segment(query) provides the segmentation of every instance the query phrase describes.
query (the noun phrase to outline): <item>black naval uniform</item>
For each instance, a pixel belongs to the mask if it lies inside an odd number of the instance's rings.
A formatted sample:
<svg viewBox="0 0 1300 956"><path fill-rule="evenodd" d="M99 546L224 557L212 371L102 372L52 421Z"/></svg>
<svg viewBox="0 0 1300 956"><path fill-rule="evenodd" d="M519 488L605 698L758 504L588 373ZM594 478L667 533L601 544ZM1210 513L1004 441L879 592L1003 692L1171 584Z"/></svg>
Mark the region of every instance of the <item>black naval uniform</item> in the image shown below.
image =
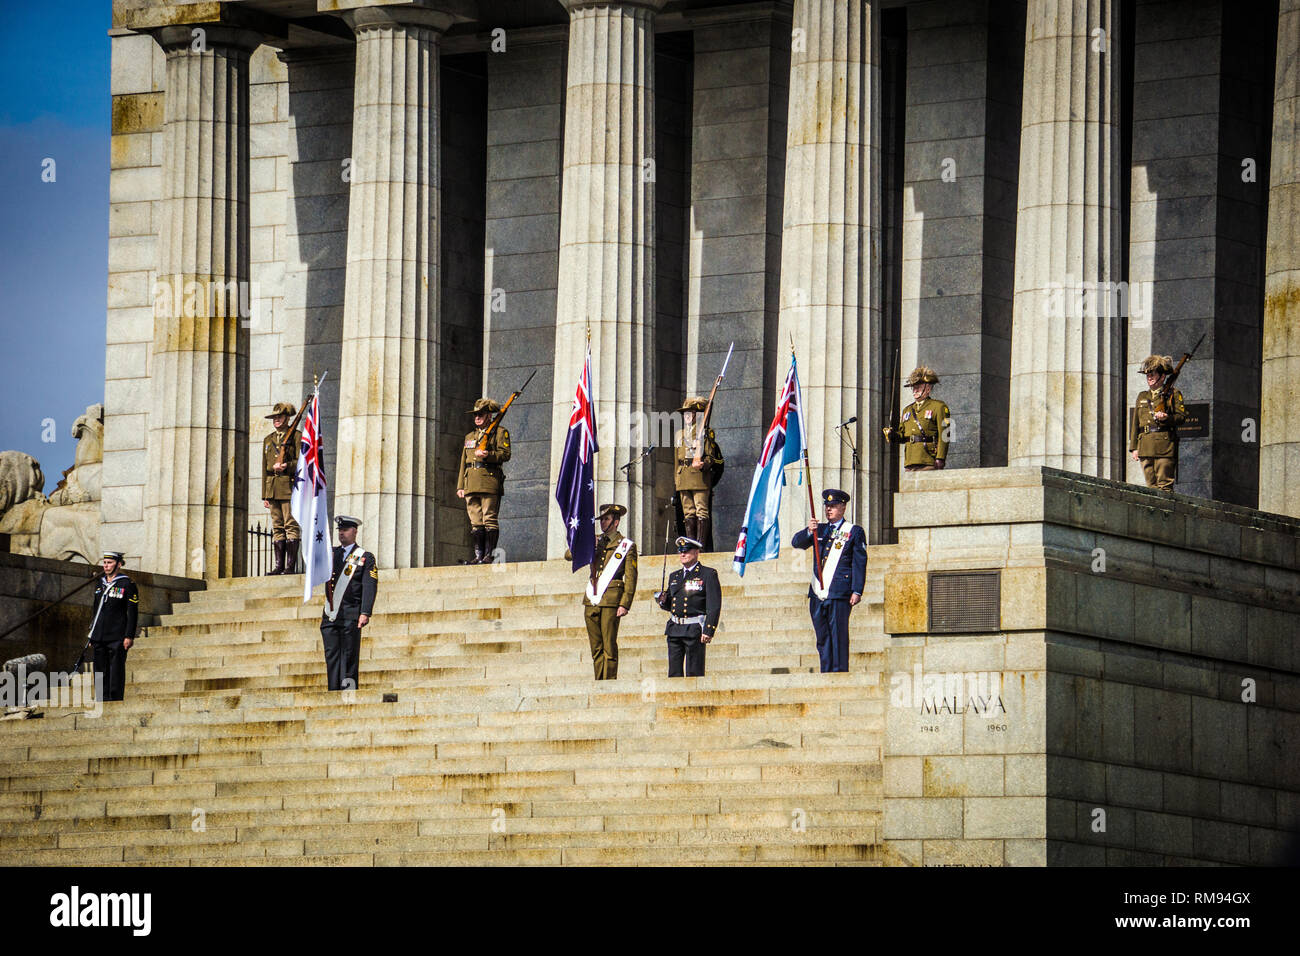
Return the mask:
<svg viewBox="0 0 1300 956"><path fill-rule="evenodd" d="M712 638L719 623L721 604L721 589L717 570L701 565L698 561L689 569L679 568L669 576L667 589L660 594L659 606L671 614L665 632L667 638L669 661L669 677L701 676L705 674L706 645L701 638Z"/></svg>
<svg viewBox="0 0 1300 956"><path fill-rule="evenodd" d="M124 574L119 573L111 582L101 579L94 593L95 607L99 610L89 638L93 649L95 673L102 676L103 701L119 701L124 699L126 649L123 645L124 640L136 638L139 598L137 586Z"/></svg>
<svg viewBox="0 0 1300 956"><path fill-rule="evenodd" d="M374 555L363 550L363 563L353 574L341 601L340 608L335 620L331 622L323 613L321 627L329 690L357 689L359 685L359 654L361 635L359 615L372 615L377 589L378 575ZM336 584L348 554L360 545L355 544L350 548L334 546L331 586Z"/></svg>

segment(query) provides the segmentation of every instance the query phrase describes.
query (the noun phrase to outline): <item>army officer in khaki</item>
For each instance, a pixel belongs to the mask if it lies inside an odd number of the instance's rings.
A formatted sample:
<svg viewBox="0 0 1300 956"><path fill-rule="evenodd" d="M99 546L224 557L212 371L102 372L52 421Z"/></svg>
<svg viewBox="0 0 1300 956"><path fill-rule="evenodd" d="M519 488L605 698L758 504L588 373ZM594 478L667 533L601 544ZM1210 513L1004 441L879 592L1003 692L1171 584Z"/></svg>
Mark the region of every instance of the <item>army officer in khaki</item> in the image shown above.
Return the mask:
<svg viewBox="0 0 1300 956"><path fill-rule="evenodd" d="M939 470L945 468L949 439L950 412L947 404L931 396L932 389L939 381L937 374L930 367L918 366L904 383L912 389L915 401L904 409L898 427L886 427L882 429L887 441L904 445L904 468L908 471Z"/></svg>
<svg viewBox="0 0 1300 956"><path fill-rule="evenodd" d="M1182 394L1176 387L1164 388L1166 377L1174 371L1171 356L1150 355L1143 362L1139 369L1146 377L1148 389L1139 394L1131 421L1128 446L1133 460L1141 462L1147 486L1172 491L1177 475L1178 447L1178 426L1183 423L1186 413Z"/></svg>
<svg viewBox="0 0 1300 956"><path fill-rule="evenodd" d="M289 430L289 426L297 411L292 404L281 402L275 405L271 413L265 417L271 421L275 430L264 437L262 492L264 507L270 510L275 565L267 573L271 575L293 573L297 563L301 531L290 509L292 490L301 444L301 431L297 429ZM281 445L285 446L281 461Z"/></svg>
<svg viewBox="0 0 1300 956"><path fill-rule="evenodd" d="M634 543L619 532L618 525L627 508L616 504L607 504L600 507L599 520L602 534L597 539L590 577L584 596L584 615L589 637L595 680L613 679L617 677L618 657L617 639L620 620L627 614L633 601L637 580L637 551Z"/></svg>
<svg viewBox="0 0 1300 956"><path fill-rule="evenodd" d="M468 564L490 563L499 538L498 513L505 477L501 466L511 458L509 432L499 424L479 447L493 416L500 411L500 404L488 398L480 398L472 408L475 428L464 437L456 494L465 501L474 545L474 556Z"/></svg>

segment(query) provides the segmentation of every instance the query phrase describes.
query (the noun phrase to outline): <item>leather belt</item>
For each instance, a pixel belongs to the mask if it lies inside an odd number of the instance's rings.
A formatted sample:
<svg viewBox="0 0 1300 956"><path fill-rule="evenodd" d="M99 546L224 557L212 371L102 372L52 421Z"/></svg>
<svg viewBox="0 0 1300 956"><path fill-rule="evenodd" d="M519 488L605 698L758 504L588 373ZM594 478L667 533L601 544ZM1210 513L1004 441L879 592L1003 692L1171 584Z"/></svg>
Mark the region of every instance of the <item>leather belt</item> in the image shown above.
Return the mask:
<svg viewBox="0 0 1300 956"><path fill-rule="evenodd" d="M1142 429L1143 434L1172 432L1174 430L1168 426L1147 426Z"/></svg>
<svg viewBox="0 0 1300 956"><path fill-rule="evenodd" d="M675 615L670 615L670 619L674 624L686 626L687 625L698 625L703 626L707 618L706 614L702 614L692 617L679 617Z"/></svg>
<svg viewBox="0 0 1300 956"><path fill-rule="evenodd" d="M931 438L924 436L911 436L906 439L906 443L936 443L938 439Z"/></svg>

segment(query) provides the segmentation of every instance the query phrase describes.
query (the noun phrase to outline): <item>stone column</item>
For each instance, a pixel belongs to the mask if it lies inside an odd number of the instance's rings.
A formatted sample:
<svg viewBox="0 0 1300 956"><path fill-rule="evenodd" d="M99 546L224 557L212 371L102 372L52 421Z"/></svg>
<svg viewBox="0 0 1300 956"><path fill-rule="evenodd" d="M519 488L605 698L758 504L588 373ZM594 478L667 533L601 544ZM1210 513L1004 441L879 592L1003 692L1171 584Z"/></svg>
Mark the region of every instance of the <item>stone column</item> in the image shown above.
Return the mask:
<svg viewBox="0 0 1300 956"><path fill-rule="evenodd" d="M596 505L612 499L630 508L621 526L626 535L641 542L652 525L652 470L646 462L634 470L630 484L618 468L654 440L647 427L652 400L654 342L654 17L666 0L624 0L614 3L591 0L561 0L570 15L556 323L550 486L554 490L576 383L585 351L585 329L590 325L593 362L592 378L600 451L596 458ZM564 552L565 532L556 506L551 504L547 553L554 558Z"/></svg>
<svg viewBox="0 0 1300 956"><path fill-rule="evenodd" d="M687 108L691 121L688 278L686 329L685 394L707 394L733 340L736 349L710 420L732 471L715 490L712 505L714 548L729 551L744 520L750 485L745 473L758 458L772 415L778 365L782 376L789 345L777 341L784 167L791 30L788 10L750 8L731 19L724 10L700 15L702 23L695 29L693 103Z"/></svg>
<svg viewBox="0 0 1300 956"><path fill-rule="evenodd" d="M435 451L437 431L437 374L439 359L439 42L452 17L421 7L389 7L353 9L346 16L357 37L341 375L334 508L363 520L361 538L382 567L420 567L433 563L435 552Z"/></svg>
<svg viewBox="0 0 1300 956"><path fill-rule="evenodd" d="M814 492L835 486L853 494L852 515L874 541L880 532L882 442L879 435L883 361L879 353L880 328L879 70L878 5L861 0L795 0L793 22L778 331L777 388L788 370L788 347L792 339L798 356ZM782 511L795 507L792 517L782 516L781 532L784 539L805 522L806 490L791 485ZM834 427L853 416L862 464L854 475L851 454ZM775 393L765 398L766 426L774 409Z"/></svg>
<svg viewBox="0 0 1300 956"><path fill-rule="evenodd" d="M249 229L249 56L260 40L257 34L220 25L204 25L201 44L188 26L165 27L155 35L167 55L161 213L151 370L153 403L149 420L145 570L187 576L220 577L243 574L247 526L248 315L251 307Z"/></svg>
<svg viewBox="0 0 1300 956"><path fill-rule="evenodd" d="M1017 168L1024 7L1013 0L933 0L907 6L906 82L901 339L902 375L920 363L935 368L942 381L935 394L948 404L953 418L947 468L989 467L1006 463Z"/></svg>
<svg viewBox="0 0 1300 956"><path fill-rule="evenodd" d="M1297 384L1300 380L1300 53L1300 0L1281 0L1279 11L1267 230L1262 382L1259 509L1292 516L1300 516L1300 407L1297 402Z"/></svg>
<svg viewBox="0 0 1300 956"><path fill-rule="evenodd" d="M1009 465L1045 465L1107 478L1122 479L1124 443L1122 322L1108 296L1086 290L1121 279L1118 6L1111 0L1080 5L1069 0L1029 0L1027 15L1013 313L1009 431Z"/></svg>

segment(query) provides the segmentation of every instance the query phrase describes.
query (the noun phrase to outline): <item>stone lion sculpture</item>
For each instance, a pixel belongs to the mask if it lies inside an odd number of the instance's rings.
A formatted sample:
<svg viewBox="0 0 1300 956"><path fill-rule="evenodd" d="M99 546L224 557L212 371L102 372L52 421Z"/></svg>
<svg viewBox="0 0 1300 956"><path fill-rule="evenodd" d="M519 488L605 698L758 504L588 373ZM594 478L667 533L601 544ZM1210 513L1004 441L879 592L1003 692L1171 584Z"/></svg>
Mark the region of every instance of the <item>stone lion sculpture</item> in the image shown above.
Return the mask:
<svg viewBox="0 0 1300 956"><path fill-rule="evenodd" d="M13 451L0 452L0 533L9 535L11 552L94 564L98 556L103 446L103 405L96 404L88 407L72 426L72 436L78 441L73 464L48 499L41 492L44 482L39 463L25 453Z"/></svg>
<svg viewBox="0 0 1300 956"><path fill-rule="evenodd" d="M16 451L0 451L0 516L16 505L38 496L43 498L44 477L39 464L35 459L25 453Z"/></svg>

